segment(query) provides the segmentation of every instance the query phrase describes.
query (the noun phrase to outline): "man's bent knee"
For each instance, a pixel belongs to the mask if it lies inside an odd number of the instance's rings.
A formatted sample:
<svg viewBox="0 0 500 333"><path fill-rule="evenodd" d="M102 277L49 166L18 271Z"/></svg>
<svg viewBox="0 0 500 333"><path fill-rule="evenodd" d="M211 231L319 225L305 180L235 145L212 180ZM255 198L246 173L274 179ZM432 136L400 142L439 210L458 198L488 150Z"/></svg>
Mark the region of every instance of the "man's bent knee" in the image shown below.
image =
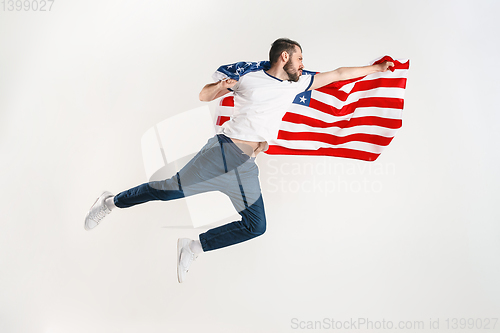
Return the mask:
<svg viewBox="0 0 500 333"><path fill-rule="evenodd" d="M266 230L266 219L265 214L263 209L247 209L241 213L242 217L242 221L250 233L254 235L255 237L264 234Z"/></svg>

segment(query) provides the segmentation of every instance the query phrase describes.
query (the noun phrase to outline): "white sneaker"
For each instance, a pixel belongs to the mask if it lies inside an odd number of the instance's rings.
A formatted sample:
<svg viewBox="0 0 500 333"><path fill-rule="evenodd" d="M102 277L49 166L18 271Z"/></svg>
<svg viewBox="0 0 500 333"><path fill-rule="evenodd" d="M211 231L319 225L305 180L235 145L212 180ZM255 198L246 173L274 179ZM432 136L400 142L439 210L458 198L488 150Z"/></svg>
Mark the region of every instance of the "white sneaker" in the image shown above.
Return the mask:
<svg viewBox="0 0 500 333"><path fill-rule="evenodd" d="M88 231L96 227L102 220L106 215L112 213L105 203L105 200L113 195L109 192L105 191L101 195L94 203L87 214L85 220L84 228Z"/></svg>
<svg viewBox="0 0 500 333"><path fill-rule="evenodd" d="M197 256L192 251L189 246L191 239L183 238L178 239L177 246L177 270L178 282L181 283L185 280L186 273L187 273L192 262L196 260Z"/></svg>

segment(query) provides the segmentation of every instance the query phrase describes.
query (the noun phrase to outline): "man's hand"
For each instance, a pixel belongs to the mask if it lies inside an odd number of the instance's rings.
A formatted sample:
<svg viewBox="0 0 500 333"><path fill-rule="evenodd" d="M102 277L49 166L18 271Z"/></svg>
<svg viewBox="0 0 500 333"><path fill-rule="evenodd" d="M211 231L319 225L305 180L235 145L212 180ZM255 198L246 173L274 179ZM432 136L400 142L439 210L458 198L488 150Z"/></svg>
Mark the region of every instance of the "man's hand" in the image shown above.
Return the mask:
<svg viewBox="0 0 500 333"><path fill-rule="evenodd" d="M203 88L199 95L200 101L211 101L220 97L230 92L228 89L233 87L238 81L233 79L225 79L214 83L208 84Z"/></svg>
<svg viewBox="0 0 500 333"><path fill-rule="evenodd" d="M375 65L378 66L380 72L384 72L390 69L389 68L389 67L393 67L395 66L393 62L387 61L383 61L385 62Z"/></svg>
<svg viewBox="0 0 500 333"><path fill-rule="evenodd" d="M219 81L219 82L222 86L223 89L228 89L233 87L238 81L233 79L228 79L230 78L223 80Z"/></svg>

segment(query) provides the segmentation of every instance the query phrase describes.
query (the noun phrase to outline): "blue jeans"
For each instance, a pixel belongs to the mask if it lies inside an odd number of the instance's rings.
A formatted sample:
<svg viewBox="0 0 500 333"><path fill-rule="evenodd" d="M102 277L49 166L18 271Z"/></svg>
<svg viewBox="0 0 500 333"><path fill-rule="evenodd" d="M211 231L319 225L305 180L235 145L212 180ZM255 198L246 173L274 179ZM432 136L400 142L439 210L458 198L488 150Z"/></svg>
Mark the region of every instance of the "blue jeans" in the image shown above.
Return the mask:
<svg viewBox="0 0 500 333"><path fill-rule="evenodd" d="M208 251L239 243L258 236L264 233L266 228L266 222L264 206L258 176L258 168L255 163L255 159L246 154L227 137L223 135L217 135L210 139L197 155L172 177L166 180L149 182L120 193L114 197L114 204L120 208L125 208L149 201L156 200L168 201L210 191L219 191L227 195L242 218L241 220L217 227L198 235L204 251Z"/></svg>

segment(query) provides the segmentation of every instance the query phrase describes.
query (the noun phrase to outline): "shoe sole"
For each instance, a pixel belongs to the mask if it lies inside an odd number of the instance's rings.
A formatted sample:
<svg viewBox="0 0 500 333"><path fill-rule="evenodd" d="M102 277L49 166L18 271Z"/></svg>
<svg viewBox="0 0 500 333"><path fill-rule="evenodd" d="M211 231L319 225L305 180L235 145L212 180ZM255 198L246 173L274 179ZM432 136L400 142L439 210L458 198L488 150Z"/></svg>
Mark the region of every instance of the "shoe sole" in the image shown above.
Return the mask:
<svg viewBox="0 0 500 333"><path fill-rule="evenodd" d="M93 229L94 228L88 228L87 225L87 219L89 215L91 210L101 197L107 193L108 193L108 191L104 191L96 200L91 206L86 215L86 217L84 223L84 229L87 231L89 231ZM109 196L112 196L112 194L110 193L111 195ZM106 198L109 197L108 195Z"/></svg>
<svg viewBox="0 0 500 333"><path fill-rule="evenodd" d="M178 282L181 283L184 281L181 278L180 264L181 252L185 245L189 244L189 239L187 243L182 242L187 239L185 238L179 238L177 242L177 274Z"/></svg>
<svg viewBox="0 0 500 333"><path fill-rule="evenodd" d="M177 242L177 274L178 282L181 283L182 283L180 276L180 272L179 268L180 264L180 253L182 248L181 243L181 239L179 238Z"/></svg>
<svg viewBox="0 0 500 333"><path fill-rule="evenodd" d="M94 228L91 228L87 227L87 220L89 216L91 210L98 201L99 199L99 198L103 195L99 196L96 200L91 206L86 215L86 217L84 223L84 227L86 231L89 231L93 229Z"/></svg>

